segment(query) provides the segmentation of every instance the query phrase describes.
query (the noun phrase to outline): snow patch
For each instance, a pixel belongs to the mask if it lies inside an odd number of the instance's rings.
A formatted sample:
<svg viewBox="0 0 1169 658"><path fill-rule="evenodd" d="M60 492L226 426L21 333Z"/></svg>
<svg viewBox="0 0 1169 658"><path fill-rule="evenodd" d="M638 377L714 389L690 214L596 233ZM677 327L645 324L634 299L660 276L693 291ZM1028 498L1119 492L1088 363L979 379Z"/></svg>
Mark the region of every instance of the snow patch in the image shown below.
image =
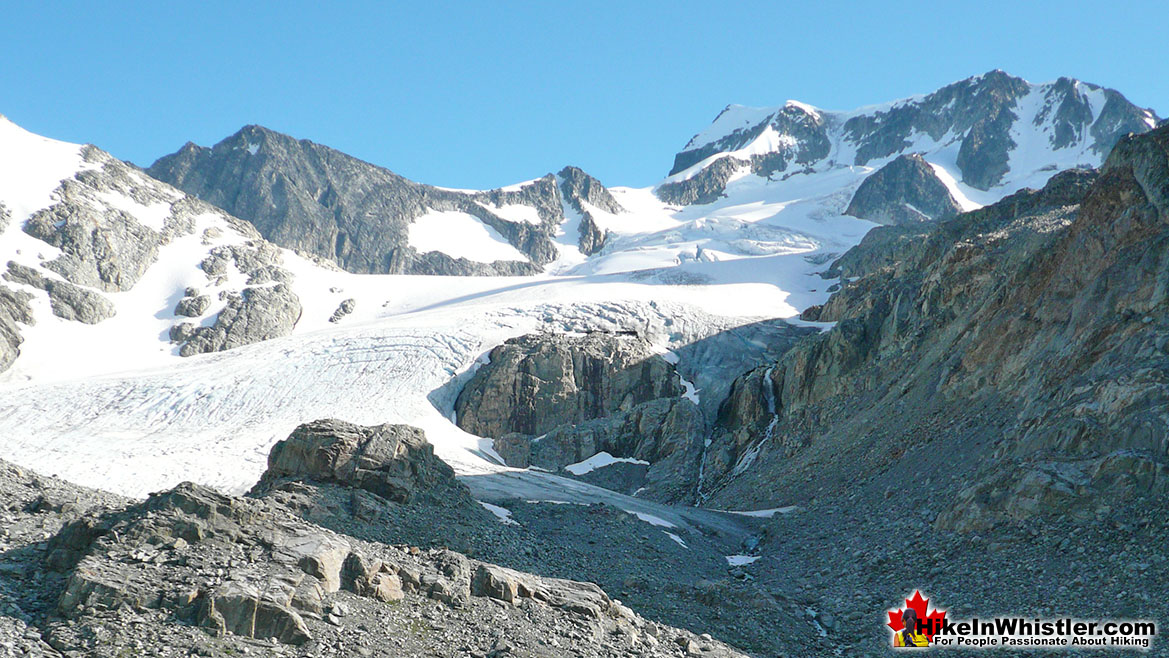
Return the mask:
<svg viewBox="0 0 1169 658"><path fill-rule="evenodd" d="M676 528L676 525L659 517L647 513L637 512L629 512L641 520L654 526L670 528Z"/></svg>
<svg viewBox="0 0 1169 658"><path fill-rule="evenodd" d="M452 257L485 263L500 261L526 261L528 257L513 246L497 231L472 215L457 211L440 211L432 210L411 222L409 229L409 244L421 253L440 252Z"/></svg>
<svg viewBox="0 0 1169 658"><path fill-rule="evenodd" d="M738 555L730 555L728 556L724 556L729 566L742 566L751 564L758 560L760 556Z"/></svg>
<svg viewBox="0 0 1169 658"><path fill-rule="evenodd" d="M644 465L648 466L650 462L631 458L623 458L613 457L610 453L602 451L583 461L565 466L564 470L577 476L584 475L597 469L619 463L626 463Z"/></svg>
<svg viewBox="0 0 1169 658"><path fill-rule="evenodd" d="M798 509L798 506L793 505L778 508L759 510L746 511L724 510L725 512L738 515L757 518L771 518L778 514L785 515Z"/></svg>
<svg viewBox="0 0 1169 658"><path fill-rule="evenodd" d="M520 524L511 518L512 512L505 508L482 501L477 501L479 504L498 518L500 522L506 525L518 525Z"/></svg>

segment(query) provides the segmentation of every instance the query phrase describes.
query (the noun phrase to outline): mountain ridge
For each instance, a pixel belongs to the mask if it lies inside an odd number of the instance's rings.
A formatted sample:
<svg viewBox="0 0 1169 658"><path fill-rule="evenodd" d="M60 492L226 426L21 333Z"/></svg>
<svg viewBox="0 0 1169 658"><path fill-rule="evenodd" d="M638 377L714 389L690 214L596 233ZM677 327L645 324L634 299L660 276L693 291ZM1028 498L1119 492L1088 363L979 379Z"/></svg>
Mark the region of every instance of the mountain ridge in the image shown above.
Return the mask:
<svg viewBox="0 0 1169 658"><path fill-rule="evenodd" d="M412 181L394 172L307 139L298 139L251 123L210 148L188 143L177 152L160 158L145 170L151 175L210 202L256 225L262 235L275 243L336 261L342 268L359 273L472 274L519 275L534 274L573 249L593 254L603 244L604 236L581 208L576 189L597 198L609 194L599 182L574 166L513 186L481 191L454 190ZM419 222L437 213L459 213L469 227L480 223L496 241L515 249L511 260L480 257L475 253L446 254L439 245L412 240L412 232ZM557 236L569 218L566 203L582 216L577 235ZM612 211L622 211L609 197L607 207ZM564 186L566 177L580 182Z"/></svg>
<svg viewBox="0 0 1169 658"><path fill-rule="evenodd" d="M1016 145L1011 131L1028 121L1049 132L1049 152L1079 146L1081 151L1090 150L1098 162L1126 132L1141 132L1155 126L1160 120L1152 110L1136 107L1115 90L1065 77L1046 83L1031 83L997 69L982 75L955 82L929 93L847 111L824 110L795 100L776 107L727 106L705 130L695 135L676 156L666 182L674 182L679 175L691 176L729 154L752 161L753 167L782 172L795 165L822 167L858 165L913 150L914 135L928 135L935 144L947 140L961 142L955 160L961 174L958 178L975 189L986 190L1001 183L1010 166L1010 152Z"/></svg>

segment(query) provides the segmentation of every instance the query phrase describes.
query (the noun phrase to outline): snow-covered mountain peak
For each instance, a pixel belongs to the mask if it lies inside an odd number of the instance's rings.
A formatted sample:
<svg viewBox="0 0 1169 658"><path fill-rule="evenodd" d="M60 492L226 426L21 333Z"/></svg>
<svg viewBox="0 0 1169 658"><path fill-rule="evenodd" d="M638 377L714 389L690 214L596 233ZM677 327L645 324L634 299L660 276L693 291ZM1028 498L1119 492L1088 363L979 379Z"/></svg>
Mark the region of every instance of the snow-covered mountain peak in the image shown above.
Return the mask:
<svg viewBox="0 0 1169 658"><path fill-rule="evenodd" d="M1133 106L1119 92L1069 78L1036 84L997 70L948 85L932 93L848 111L829 111L791 100L779 107L728 106L709 127L692 138L676 158L666 182L689 179L726 156L746 161L755 169L771 174L854 166L878 166L897 155L922 151L931 162L941 160L956 179L976 190L1021 186L1038 172L1080 165L1095 166L1123 134L1151 129L1159 119L1152 111Z"/></svg>

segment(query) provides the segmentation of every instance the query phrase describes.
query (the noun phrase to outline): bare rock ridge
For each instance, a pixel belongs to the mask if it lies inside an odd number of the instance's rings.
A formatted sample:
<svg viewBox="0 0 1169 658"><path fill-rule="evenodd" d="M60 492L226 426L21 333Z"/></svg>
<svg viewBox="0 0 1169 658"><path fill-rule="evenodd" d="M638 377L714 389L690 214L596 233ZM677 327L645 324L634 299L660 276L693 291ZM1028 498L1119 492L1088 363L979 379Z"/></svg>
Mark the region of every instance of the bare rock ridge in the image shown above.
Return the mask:
<svg viewBox="0 0 1169 658"><path fill-rule="evenodd" d="M619 214L626 211L597 180L578 168L569 166L559 172L558 176L561 181L560 187L566 203L581 216L578 245L582 253L587 256L598 252L603 248L606 238L606 232L598 225L592 209L598 209L611 214Z"/></svg>
<svg viewBox="0 0 1169 658"><path fill-rule="evenodd" d="M624 472L614 480L597 471L585 479L601 478L597 484L629 493L643 488L641 495L657 500L680 500L693 491L706 426L697 404L683 397L684 389L676 369L638 337L594 332L580 337L536 333L512 339L491 351L488 364L482 365L460 393L455 406L458 425L468 432L495 439L496 449L512 466L537 466L554 472L603 452L641 464L617 463L606 468Z"/></svg>
<svg viewBox="0 0 1169 658"><path fill-rule="evenodd" d="M687 172L684 178L660 185L655 192L664 201L675 204L707 204L721 197L731 176L744 169L767 178L845 166L862 166L915 151L914 139L927 137L936 144L958 144L955 163L965 184L984 191L1000 184L1011 168L1012 154L1021 147L1015 137L1033 135L1027 149L1042 148L1056 153L1075 148L1092 155L1093 161L1076 164L1095 165L1123 136L1131 132L1144 132L1158 124L1156 114L1132 105L1117 91L1067 78L1037 86L998 70L942 87L935 92L871 109L865 107L855 112L829 112L792 101L769 112L763 109L728 106L714 121L715 132L696 135L676 157L669 176Z"/></svg>
<svg viewBox="0 0 1169 658"><path fill-rule="evenodd" d="M1169 128L1121 138L1099 173L1075 169L1054 176L1042 191L1024 190L993 205L923 229L882 228L853 251L872 253L841 259L851 280L822 307L809 310L808 319L837 322L833 329L800 344L773 366L744 375L722 407L704 469L711 503L812 495L830 479L868 483L909 467L902 459L931 464L934 480L952 478L963 485L941 501L914 479L900 486L897 494L944 504L930 516L938 527L971 530L1038 516L1062 515L1088 520L1135 499L1164 496L1169 468L1164 459L1162 415L1169 406L1162 379L1169 366L1169 308L1164 281L1169 250Z"/></svg>
<svg viewBox="0 0 1169 658"><path fill-rule="evenodd" d="M646 621L593 584L533 575L472 559L451 550L365 541L320 527L297 516L270 494L259 498L230 497L188 482L135 503L42 478L0 462L0 487L7 499L5 545L13 549L1 556L0 591L9 602L0 640L31 655L111 657L138 654L147 648L180 647L204 656L242 655L260 648L286 655L416 655L455 656L556 655L568 646L582 656L676 656L679 650L719 657L744 655L717 641ZM265 482L294 485L292 473L323 474L368 486L382 475L412 490L461 486L449 472L428 472L431 456L419 430L402 426L362 428L321 420L306 427L270 457L278 471L265 474ZM31 567L43 576L29 580L18 596L9 596L9 586ZM329 431L335 435L332 443L320 440Z"/></svg>
<svg viewBox="0 0 1169 658"><path fill-rule="evenodd" d="M918 154L901 155L866 178L857 189L844 214L870 220L885 225L898 225L945 218L961 212L961 208L948 189L930 165Z"/></svg>
<svg viewBox="0 0 1169 658"><path fill-rule="evenodd" d="M579 208L579 197L601 209L619 208L599 182L575 168L565 168L562 184L551 174L516 187L479 192L458 191L420 184L322 145L297 139L257 126L247 126L209 149L189 143L177 152L159 159L147 171L152 175L253 224L265 238L278 245L330 259L350 272L455 275L520 275L536 273L559 255L554 239L559 225L565 221L564 202ZM431 211L458 211L475 217L525 255L526 260L484 262L452 257L440 251L418 252L409 242L409 228L414 221ZM603 239L587 216L579 235L582 252L596 251ZM516 220L505 210L512 205L532 208L538 221Z"/></svg>

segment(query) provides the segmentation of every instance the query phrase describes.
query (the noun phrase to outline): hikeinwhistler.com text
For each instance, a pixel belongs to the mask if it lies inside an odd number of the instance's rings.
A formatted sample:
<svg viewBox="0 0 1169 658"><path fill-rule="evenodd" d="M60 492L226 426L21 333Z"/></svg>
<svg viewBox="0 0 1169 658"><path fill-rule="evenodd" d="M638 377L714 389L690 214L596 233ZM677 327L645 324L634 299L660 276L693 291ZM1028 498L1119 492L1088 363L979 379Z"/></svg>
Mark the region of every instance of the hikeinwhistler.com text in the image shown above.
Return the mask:
<svg viewBox="0 0 1169 658"><path fill-rule="evenodd" d="M1157 623L1149 620L1080 620L1068 618L1052 619L1030 619L1019 617L994 617L989 619L951 620L946 619L924 621L918 625L933 636L931 645L939 647L984 648L1129 648L1142 650L1150 648L1157 633Z"/></svg>

